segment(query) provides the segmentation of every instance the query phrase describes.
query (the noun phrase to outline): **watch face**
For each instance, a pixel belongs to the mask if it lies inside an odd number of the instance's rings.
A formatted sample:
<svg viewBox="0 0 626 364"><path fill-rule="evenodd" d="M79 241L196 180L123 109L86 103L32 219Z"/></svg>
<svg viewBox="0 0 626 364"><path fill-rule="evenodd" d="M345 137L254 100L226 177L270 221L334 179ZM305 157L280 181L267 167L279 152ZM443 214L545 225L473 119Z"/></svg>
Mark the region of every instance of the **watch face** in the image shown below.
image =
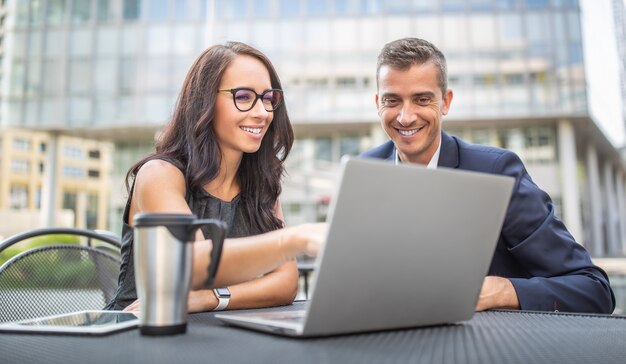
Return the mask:
<svg viewBox="0 0 626 364"><path fill-rule="evenodd" d="M230 297L230 292L228 288L216 288L215 290L220 297Z"/></svg>

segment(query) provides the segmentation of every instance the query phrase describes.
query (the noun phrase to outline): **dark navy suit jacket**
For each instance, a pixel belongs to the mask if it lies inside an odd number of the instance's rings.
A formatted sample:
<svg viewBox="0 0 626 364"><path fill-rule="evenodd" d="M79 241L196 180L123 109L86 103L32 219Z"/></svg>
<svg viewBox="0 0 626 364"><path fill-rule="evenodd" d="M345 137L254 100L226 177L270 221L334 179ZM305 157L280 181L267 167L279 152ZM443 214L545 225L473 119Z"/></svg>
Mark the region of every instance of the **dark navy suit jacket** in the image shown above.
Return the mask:
<svg viewBox="0 0 626 364"><path fill-rule="evenodd" d="M512 176L516 180L510 202L488 274L509 278L516 291L521 309L528 310L606 313L611 313L615 306L615 299L605 272L593 264L587 251L575 241L562 222L554 213L554 208L550 197L533 182L519 157L513 152L499 148L469 144L458 138L442 132L442 142L438 166L494 174ZM393 142L389 141L380 146L364 153L360 157L385 159L393 162L395 148Z"/></svg>

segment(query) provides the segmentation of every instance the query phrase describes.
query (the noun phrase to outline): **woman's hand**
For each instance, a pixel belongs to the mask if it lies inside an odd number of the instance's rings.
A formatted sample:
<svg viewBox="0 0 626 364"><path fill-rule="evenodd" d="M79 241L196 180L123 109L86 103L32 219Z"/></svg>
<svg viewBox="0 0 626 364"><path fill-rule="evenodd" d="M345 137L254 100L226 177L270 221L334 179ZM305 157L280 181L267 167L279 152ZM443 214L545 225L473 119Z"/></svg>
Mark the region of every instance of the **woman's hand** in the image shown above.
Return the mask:
<svg viewBox="0 0 626 364"><path fill-rule="evenodd" d="M210 311L216 307L218 303L216 298L212 290L202 290L198 291L190 291L188 298L188 312L191 313ZM130 311L135 313L139 313L140 307L139 300L135 300L135 301L122 310L125 311Z"/></svg>
<svg viewBox="0 0 626 364"><path fill-rule="evenodd" d="M279 241L280 248L284 256L296 256L303 255L316 256L325 242L328 228L328 223L308 223L284 229Z"/></svg>
<svg viewBox="0 0 626 364"><path fill-rule="evenodd" d="M137 299L129 305L122 310L125 311L130 311L136 313L140 312L139 311L139 300Z"/></svg>

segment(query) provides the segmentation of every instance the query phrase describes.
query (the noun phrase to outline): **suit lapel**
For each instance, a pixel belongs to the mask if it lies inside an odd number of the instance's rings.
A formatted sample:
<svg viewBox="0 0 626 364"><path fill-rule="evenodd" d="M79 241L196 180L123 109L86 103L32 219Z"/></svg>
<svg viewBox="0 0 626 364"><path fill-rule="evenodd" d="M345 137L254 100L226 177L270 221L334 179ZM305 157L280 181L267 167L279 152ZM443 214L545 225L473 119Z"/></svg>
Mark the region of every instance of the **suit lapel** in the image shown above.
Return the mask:
<svg viewBox="0 0 626 364"><path fill-rule="evenodd" d="M441 144L442 142L440 153L438 165L440 167L454 168L458 168L459 164L459 154L457 141L442 130Z"/></svg>

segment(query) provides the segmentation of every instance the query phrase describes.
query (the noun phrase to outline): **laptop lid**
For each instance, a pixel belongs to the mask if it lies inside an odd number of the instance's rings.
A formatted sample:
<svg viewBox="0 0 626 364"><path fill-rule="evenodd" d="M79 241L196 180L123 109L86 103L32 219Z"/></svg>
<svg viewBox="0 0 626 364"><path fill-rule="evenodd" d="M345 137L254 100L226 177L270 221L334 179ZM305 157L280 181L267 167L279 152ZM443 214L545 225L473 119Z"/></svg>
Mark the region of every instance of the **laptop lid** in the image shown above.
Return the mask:
<svg viewBox="0 0 626 364"><path fill-rule="evenodd" d="M342 162L337 193L331 203L327 220L329 224L327 241L316 261L316 267L308 303L302 324L277 312L223 313L215 316L234 325L290 336L320 336L434 325L466 320L472 317L483 280L488 270L506 211L514 182L514 178L450 169L430 169L417 165L396 165L378 160L350 159Z"/></svg>
<svg viewBox="0 0 626 364"><path fill-rule="evenodd" d="M510 177L447 169L430 169L417 165L395 165L379 160L351 159L343 163L338 193L331 203L328 219L330 223L327 242L317 261L317 268L303 329L303 335L325 335L441 324L466 320L472 317L483 280L488 270L508 205L514 180Z"/></svg>

